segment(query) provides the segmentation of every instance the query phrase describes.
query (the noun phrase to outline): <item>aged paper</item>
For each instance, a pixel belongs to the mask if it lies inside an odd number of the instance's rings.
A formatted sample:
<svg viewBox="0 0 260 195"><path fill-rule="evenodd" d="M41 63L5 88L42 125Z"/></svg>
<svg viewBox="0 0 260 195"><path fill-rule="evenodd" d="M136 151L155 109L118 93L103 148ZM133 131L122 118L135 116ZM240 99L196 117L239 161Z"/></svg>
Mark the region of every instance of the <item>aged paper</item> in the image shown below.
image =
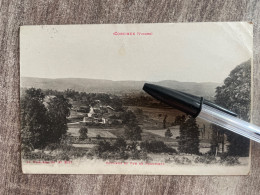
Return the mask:
<svg viewBox="0 0 260 195"><path fill-rule="evenodd" d="M253 25L246 22L231 22L227 23L189 23L167 24L127 24L22 26L20 30L20 68L21 82L20 86L22 169L25 174L135 174L160 175L247 175L250 169L250 140L201 120L190 117L153 99L142 90L143 84L146 82L168 87L203 97L237 113L239 118L250 121L251 93L251 70Z"/></svg>

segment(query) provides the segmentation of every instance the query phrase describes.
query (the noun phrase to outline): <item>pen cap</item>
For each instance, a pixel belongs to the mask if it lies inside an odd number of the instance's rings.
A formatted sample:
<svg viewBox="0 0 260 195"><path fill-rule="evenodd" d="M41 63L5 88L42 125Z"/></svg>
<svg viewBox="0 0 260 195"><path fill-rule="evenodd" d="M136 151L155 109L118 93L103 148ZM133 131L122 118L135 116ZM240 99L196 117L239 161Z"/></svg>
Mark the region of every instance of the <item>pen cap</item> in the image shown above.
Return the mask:
<svg viewBox="0 0 260 195"><path fill-rule="evenodd" d="M237 114L229 110L214 103L208 100L204 99L203 100L203 104L205 104L212 107L213 108L217 109L230 115L237 117ZM201 97L195 96L191 94L186 93L179 91L177 92L180 92L195 99L199 102L201 101ZM175 91L177 91L176 89Z"/></svg>
<svg viewBox="0 0 260 195"><path fill-rule="evenodd" d="M143 90L158 100L159 100L169 105L194 117L198 116L201 110L203 99L204 98L200 98L200 102L195 98L188 95L172 89L152 84L145 83L143 87Z"/></svg>

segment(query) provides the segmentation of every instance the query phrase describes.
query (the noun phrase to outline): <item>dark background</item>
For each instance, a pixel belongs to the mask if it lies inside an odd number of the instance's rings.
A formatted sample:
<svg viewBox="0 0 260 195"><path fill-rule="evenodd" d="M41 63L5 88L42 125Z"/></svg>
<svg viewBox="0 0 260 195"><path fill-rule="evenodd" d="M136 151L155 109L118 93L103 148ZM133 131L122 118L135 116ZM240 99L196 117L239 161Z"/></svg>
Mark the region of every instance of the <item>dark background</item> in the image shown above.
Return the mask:
<svg viewBox="0 0 260 195"><path fill-rule="evenodd" d="M103 0L88 0L84 1L66 0L0 0L0 161L0 194L259 194L260 188L260 144L252 143L252 159L251 174L247 176L146 176L124 175L22 175L19 149L20 145L19 114L19 26L24 25L65 24L137 23L195 22L240 21L252 21L254 25L254 56L253 115L252 119L255 124L260 125L260 68L260 1L225 0L193 0L171 0L145 0L141 1L127 0Z"/></svg>

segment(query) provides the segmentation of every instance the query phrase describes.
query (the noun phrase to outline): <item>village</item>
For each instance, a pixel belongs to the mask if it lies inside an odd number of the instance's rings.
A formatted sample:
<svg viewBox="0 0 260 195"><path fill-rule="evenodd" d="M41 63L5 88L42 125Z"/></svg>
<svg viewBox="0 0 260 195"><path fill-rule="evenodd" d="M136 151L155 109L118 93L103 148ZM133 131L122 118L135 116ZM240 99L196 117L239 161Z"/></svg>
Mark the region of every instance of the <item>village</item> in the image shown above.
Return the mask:
<svg viewBox="0 0 260 195"><path fill-rule="evenodd" d="M124 115L127 110L132 112L137 119L139 125L142 129L142 141L154 139L165 142L165 143L176 150L178 145L177 143L179 135L179 126L173 126L172 123L177 115L176 113L170 109L154 109L147 107L129 106L122 109L116 109L98 99L93 100L88 104L84 104L80 101L76 101L70 98L70 102L72 105L68 119L68 124L67 122L68 129L67 133L71 144L75 147L88 150L92 148L101 140L113 141L120 137L124 136L125 122L126 119ZM80 139L79 129L83 127L88 128L87 139ZM202 138L209 137L209 133L205 131L205 124L203 124L200 129ZM203 153L209 151L209 143L201 143L201 150ZM171 131L172 137L166 137L165 134L166 129L163 124L164 119L166 127Z"/></svg>

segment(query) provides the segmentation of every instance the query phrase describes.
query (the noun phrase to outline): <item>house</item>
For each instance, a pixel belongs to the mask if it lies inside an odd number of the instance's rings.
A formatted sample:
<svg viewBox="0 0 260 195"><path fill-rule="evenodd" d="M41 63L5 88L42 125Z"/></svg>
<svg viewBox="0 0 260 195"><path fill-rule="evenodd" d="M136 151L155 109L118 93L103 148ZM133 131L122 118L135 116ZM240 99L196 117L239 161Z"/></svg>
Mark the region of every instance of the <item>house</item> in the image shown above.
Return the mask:
<svg viewBox="0 0 260 195"><path fill-rule="evenodd" d="M83 117L83 121L81 122L85 123L89 123L94 124L92 123L98 124L98 123L102 124L106 124L107 123L107 119L106 119L102 117L103 118L89 117Z"/></svg>
<svg viewBox="0 0 260 195"><path fill-rule="evenodd" d="M84 117L82 122L84 123L101 124L122 124L122 120L116 119L111 119L110 116L113 115L117 115L117 113L114 108L108 105L107 106L101 105L96 105L100 103L100 101L97 101L95 106L91 106L90 109L90 113L89 111L88 116Z"/></svg>
<svg viewBox="0 0 260 195"><path fill-rule="evenodd" d="M90 111L90 107L88 106L81 106L76 110L77 112L88 113Z"/></svg>

